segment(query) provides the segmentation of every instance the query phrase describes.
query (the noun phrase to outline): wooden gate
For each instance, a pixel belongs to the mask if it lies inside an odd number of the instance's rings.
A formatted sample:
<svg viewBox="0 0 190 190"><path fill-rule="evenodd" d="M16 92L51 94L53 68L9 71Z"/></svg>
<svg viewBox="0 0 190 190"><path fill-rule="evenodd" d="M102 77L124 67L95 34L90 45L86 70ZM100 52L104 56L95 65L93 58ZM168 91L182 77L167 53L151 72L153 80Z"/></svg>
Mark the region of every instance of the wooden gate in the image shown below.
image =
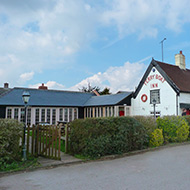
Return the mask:
<svg viewBox="0 0 190 190"><path fill-rule="evenodd" d="M40 125L35 126L34 124L32 127L28 127L27 130L27 134L26 147L27 153L30 153L35 156L42 156L53 159L61 159L60 155L61 143L61 126L49 125L44 126Z"/></svg>

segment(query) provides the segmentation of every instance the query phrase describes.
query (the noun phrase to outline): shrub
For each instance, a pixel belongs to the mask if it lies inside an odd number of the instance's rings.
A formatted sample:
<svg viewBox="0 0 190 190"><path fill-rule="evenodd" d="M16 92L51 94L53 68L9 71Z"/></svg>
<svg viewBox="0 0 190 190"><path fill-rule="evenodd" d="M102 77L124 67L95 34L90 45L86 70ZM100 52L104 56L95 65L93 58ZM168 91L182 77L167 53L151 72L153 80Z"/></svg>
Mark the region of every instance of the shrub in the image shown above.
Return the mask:
<svg viewBox="0 0 190 190"><path fill-rule="evenodd" d="M157 120L158 128L163 129L163 134L165 143L172 142L181 142L187 140L189 133L189 127L187 122L185 118L180 116L165 116L161 118L158 118Z"/></svg>
<svg viewBox="0 0 190 190"><path fill-rule="evenodd" d="M156 129L151 133L150 137L149 146L152 147L157 147L162 145L164 141L162 130L163 129Z"/></svg>
<svg viewBox="0 0 190 190"><path fill-rule="evenodd" d="M147 135L148 135L148 144L147 144L149 147L149 141L150 143L151 136L155 129L157 129L157 124L155 120L152 116L132 116L138 121L145 127Z"/></svg>
<svg viewBox="0 0 190 190"><path fill-rule="evenodd" d="M152 116L132 116L137 120L143 125L144 125L144 126L146 130L148 135L152 135L151 134L156 128L157 130L157 124L155 120Z"/></svg>
<svg viewBox="0 0 190 190"><path fill-rule="evenodd" d="M145 143L147 143L147 137L145 129L138 121L131 117L112 117L108 118L90 118L83 120L76 120L71 123L70 142L70 150L72 154L81 154L89 157L94 158L106 155L114 154L118 154L126 152L133 150L142 149L145 147Z"/></svg>
<svg viewBox="0 0 190 190"><path fill-rule="evenodd" d="M190 126L190 115L185 115L187 116L183 116L186 120L187 121L189 126ZM189 140L190 138L190 130L189 132ZM190 129L190 128L189 127L189 129Z"/></svg>
<svg viewBox="0 0 190 190"><path fill-rule="evenodd" d="M15 160L19 160L21 159L19 143L20 138L22 134L23 128L23 124L18 122L18 121L10 119L0 119L0 167L1 169L6 167L6 165L10 164Z"/></svg>

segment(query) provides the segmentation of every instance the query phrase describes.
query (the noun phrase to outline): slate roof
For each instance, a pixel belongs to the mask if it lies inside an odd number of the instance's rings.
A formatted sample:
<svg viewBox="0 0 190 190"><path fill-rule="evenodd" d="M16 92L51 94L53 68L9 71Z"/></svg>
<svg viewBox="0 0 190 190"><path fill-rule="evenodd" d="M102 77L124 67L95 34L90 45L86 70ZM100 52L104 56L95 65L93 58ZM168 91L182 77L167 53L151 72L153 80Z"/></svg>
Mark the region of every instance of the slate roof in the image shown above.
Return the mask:
<svg viewBox="0 0 190 190"><path fill-rule="evenodd" d="M76 92L70 91L48 90L35 89L25 88L12 88L14 89L4 90L0 89L0 92L2 92L2 94L0 97L0 105L11 106L23 106L23 104L22 95L24 91L28 91L30 94L30 99L28 105L33 106L42 106L46 107L50 106L63 106L74 107L93 106L97 106L102 105L100 106L109 105L116 105L130 95L131 95L131 92L119 93L121 94L107 95L97 96L93 93Z"/></svg>
<svg viewBox="0 0 190 190"><path fill-rule="evenodd" d="M12 89L6 88L0 88L0 97L4 95L10 91Z"/></svg>
<svg viewBox="0 0 190 190"><path fill-rule="evenodd" d="M85 104L85 106L101 106L114 105L119 104L119 103L130 95L131 95L132 92L124 92L122 93L109 95L95 96L91 97Z"/></svg>
<svg viewBox="0 0 190 190"><path fill-rule="evenodd" d="M157 61L156 62L168 76L175 84L179 89L182 92L190 92L190 70L188 69L184 70L179 68L178 66L172 65L165 63Z"/></svg>
<svg viewBox="0 0 190 190"><path fill-rule="evenodd" d="M47 90L32 89L26 88L25 88L14 88L5 95L1 97L0 98L0 105L23 106L22 95L22 94L25 90L29 92L30 94L30 99L28 105L33 106L74 106L79 107L84 105L86 101L94 95L93 93L74 92L70 91Z"/></svg>

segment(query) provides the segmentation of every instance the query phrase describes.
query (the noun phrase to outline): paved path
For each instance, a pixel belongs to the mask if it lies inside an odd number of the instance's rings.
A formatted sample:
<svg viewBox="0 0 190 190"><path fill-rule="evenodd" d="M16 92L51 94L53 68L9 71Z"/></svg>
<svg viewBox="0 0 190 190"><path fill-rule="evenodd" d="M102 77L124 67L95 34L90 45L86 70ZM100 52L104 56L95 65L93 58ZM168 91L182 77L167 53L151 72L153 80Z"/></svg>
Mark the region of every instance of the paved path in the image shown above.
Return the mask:
<svg viewBox="0 0 190 190"><path fill-rule="evenodd" d="M56 168L44 170L39 170L32 172L18 174L7 176L0 178L0 190L190 190L190 145L184 145L182 146L172 147L160 150L118 159L106 161L99 161L86 163L77 165L63 166Z"/></svg>

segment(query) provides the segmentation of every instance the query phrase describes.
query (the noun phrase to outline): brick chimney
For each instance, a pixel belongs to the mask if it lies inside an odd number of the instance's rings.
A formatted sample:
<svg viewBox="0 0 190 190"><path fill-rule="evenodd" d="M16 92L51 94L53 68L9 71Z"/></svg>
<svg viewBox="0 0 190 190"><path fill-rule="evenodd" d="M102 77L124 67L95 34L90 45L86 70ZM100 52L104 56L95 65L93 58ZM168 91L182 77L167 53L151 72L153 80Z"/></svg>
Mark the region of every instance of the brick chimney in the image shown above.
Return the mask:
<svg viewBox="0 0 190 190"><path fill-rule="evenodd" d="M42 85L37 88L40 89L47 90L48 88L46 85L45 87L43 82Z"/></svg>
<svg viewBox="0 0 190 190"><path fill-rule="evenodd" d="M177 66L181 69L186 70L185 57L182 52L181 50L180 53L175 55L175 62L176 66Z"/></svg>
<svg viewBox="0 0 190 190"><path fill-rule="evenodd" d="M4 83L4 88L9 88L9 83Z"/></svg>

